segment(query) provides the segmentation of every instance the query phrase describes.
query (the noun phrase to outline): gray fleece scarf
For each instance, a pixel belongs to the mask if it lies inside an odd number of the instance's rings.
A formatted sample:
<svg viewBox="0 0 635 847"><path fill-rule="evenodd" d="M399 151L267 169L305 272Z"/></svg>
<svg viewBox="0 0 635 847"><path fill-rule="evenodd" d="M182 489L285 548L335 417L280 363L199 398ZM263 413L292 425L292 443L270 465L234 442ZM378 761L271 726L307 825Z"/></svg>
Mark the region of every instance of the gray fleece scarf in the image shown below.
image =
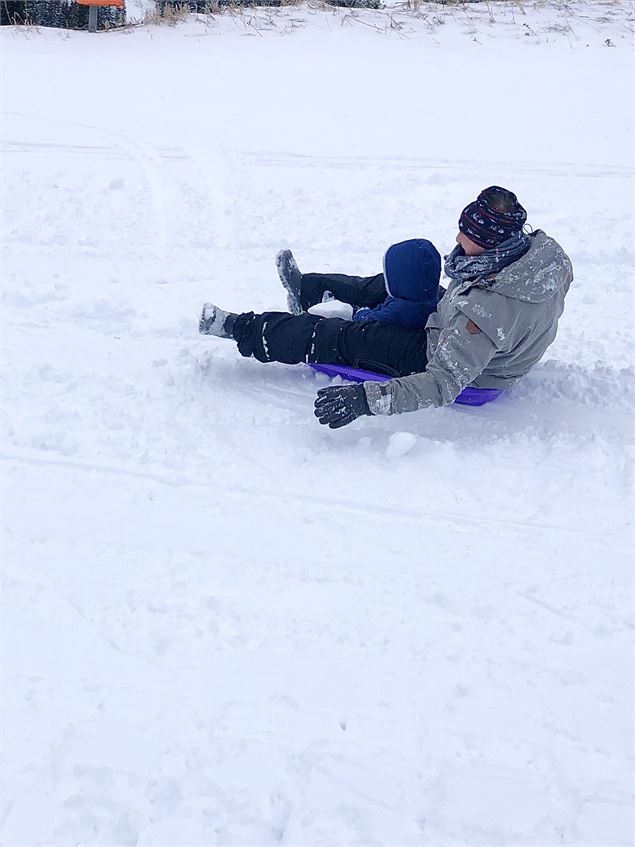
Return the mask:
<svg viewBox="0 0 635 847"><path fill-rule="evenodd" d="M458 244L449 255L445 257L444 272L450 278L464 281L479 280L494 275L523 256L530 247L531 237L520 231L496 247L488 250L478 256L467 256Z"/></svg>

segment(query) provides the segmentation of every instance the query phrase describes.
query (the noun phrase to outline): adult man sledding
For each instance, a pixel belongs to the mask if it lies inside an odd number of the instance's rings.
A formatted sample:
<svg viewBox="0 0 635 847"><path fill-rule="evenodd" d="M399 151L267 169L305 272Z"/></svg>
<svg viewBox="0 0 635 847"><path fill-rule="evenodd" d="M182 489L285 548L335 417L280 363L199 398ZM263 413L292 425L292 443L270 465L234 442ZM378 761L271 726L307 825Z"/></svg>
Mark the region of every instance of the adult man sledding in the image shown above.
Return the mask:
<svg viewBox="0 0 635 847"><path fill-rule="evenodd" d="M332 428L342 427L362 415L395 414L452 403L466 386L505 389L515 384L540 359L556 335L566 293L573 278L571 262L560 246L541 230L525 235L526 212L512 192L494 185L484 190L460 215L456 247L445 260L444 271L452 282L439 300L438 273L434 273L434 249L429 242L417 239L392 246L384 257L384 274L366 278L327 274L301 274L289 250L281 251L277 260L280 277L288 293L289 313L276 312L233 314L208 303L202 309L199 332L236 340L240 354L266 361L344 364L395 376L388 381L326 387L319 390L314 411L320 422ZM326 292L356 308L352 321L309 314L305 310L321 302Z"/></svg>

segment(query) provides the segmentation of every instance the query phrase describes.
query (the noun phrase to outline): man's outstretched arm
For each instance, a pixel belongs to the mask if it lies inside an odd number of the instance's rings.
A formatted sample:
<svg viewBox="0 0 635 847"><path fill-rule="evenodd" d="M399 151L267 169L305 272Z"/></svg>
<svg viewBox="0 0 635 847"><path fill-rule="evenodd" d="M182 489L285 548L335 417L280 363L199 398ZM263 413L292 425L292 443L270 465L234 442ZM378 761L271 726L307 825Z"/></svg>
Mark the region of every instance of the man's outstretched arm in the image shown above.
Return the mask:
<svg viewBox="0 0 635 847"><path fill-rule="evenodd" d="M441 331L435 353L424 372L383 382L366 382L356 385L331 386L319 391L315 404L315 413L321 423L337 428L348 424L362 415L390 415L413 411L431 406L440 406L452 403L464 388L471 384L483 371L497 350L497 346L475 322L462 313L458 313L451 325Z"/></svg>
<svg viewBox="0 0 635 847"><path fill-rule="evenodd" d="M397 414L413 411L431 406L442 406L452 403L461 392L481 374L497 351L497 346L487 334L471 319L459 311L452 324L441 331L436 349L424 372L393 379L384 383L367 382L363 383L369 408L371 414Z"/></svg>

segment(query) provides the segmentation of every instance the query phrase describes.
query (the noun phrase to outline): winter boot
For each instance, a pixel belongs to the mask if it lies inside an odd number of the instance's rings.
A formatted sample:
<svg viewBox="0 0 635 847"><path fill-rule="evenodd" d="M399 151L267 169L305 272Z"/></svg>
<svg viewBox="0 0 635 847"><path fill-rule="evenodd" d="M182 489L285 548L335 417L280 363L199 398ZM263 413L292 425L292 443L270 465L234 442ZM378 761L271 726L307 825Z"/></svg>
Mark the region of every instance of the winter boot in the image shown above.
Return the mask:
<svg viewBox="0 0 635 847"><path fill-rule="evenodd" d="M207 335L213 335L222 338L233 338L232 333L232 329L237 315L223 310L211 303L204 303L199 321L199 333Z"/></svg>
<svg viewBox="0 0 635 847"><path fill-rule="evenodd" d="M287 292L287 300L289 312L294 315L300 315L303 311L301 303L301 293L302 275L290 250L284 249L279 252L276 257L276 264L280 280Z"/></svg>

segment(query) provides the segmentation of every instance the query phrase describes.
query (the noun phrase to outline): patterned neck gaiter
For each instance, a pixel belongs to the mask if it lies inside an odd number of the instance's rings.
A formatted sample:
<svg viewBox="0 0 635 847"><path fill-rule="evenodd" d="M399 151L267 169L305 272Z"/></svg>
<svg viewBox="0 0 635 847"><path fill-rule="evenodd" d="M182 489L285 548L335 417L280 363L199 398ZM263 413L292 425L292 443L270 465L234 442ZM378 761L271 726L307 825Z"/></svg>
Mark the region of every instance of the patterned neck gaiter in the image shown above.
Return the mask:
<svg viewBox="0 0 635 847"><path fill-rule="evenodd" d="M444 271L448 277L464 281L475 280L495 274L514 262L527 252L531 243L531 237L520 231L506 241L478 256L467 256L459 245L445 258Z"/></svg>

